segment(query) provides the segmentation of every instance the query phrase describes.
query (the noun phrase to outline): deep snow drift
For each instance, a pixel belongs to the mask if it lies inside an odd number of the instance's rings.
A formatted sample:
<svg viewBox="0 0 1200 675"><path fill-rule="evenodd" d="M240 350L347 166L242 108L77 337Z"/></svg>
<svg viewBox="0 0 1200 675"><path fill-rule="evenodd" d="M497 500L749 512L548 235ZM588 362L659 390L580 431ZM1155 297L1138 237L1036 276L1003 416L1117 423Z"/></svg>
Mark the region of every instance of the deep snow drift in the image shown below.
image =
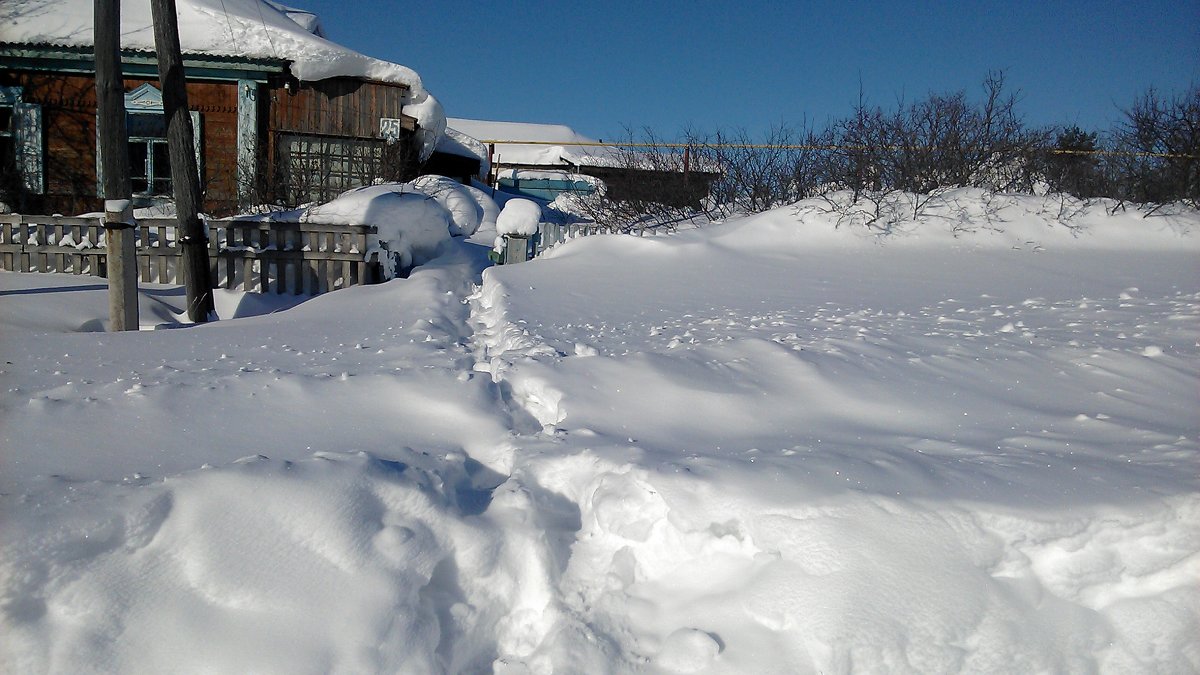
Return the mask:
<svg viewBox="0 0 1200 675"><path fill-rule="evenodd" d="M483 269L485 248L461 242L405 280L331 293L276 313L185 328L125 334L82 333L106 312L101 282L54 276L0 274L3 379L0 418L0 668L6 671L523 672L1196 672L1200 664L1200 253L1200 215L1106 214L1102 205L1065 211L1055 199L998 197L963 190L881 239L816 201L669 237L596 236L569 242L533 263ZM173 289L150 288L148 324L175 325Z"/></svg>

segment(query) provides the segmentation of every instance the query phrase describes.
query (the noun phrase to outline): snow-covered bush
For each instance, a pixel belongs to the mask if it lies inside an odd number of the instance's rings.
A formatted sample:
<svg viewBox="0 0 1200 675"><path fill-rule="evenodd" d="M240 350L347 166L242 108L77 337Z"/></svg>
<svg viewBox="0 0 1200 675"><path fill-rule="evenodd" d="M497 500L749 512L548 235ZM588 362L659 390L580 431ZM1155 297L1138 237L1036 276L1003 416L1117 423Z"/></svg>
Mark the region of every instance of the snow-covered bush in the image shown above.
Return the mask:
<svg viewBox="0 0 1200 675"><path fill-rule="evenodd" d="M495 199L486 191L475 185L466 186L469 193L479 206L481 215L481 219L478 230L488 230L495 229L500 211L500 207Z"/></svg>
<svg viewBox="0 0 1200 675"><path fill-rule="evenodd" d="M415 190L423 193L434 199L450 213L452 220L450 227L450 234L456 236L469 236L478 230L483 217L483 208L477 196L472 194L467 186L453 179L437 175L423 175L409 183Z"/></svg>
<svg viewBox="0 0 1200 675"><path fill-rule="evenodd" d="M497 218L496 226L497 236L494 242L493 250L499 253L503 252L507 244L506 238L510 236L531 237L537 233L542 217L542 210L540 205L534 201L522 198L513 198L506 201Z"/></svg>
<svg viewBox="0 0 1200 675"><path fill-rule="evenodd" d="M388 252L380 256L385 278L392 278L402 269L423 263L435 257L441 244L449 239L453 220L451 213L435 199L404 184L382 184L348 191L331 202L307 209L300 219L335 224L376 226L377 233L368 238L368 250L362 253L367 257L376 252Z"/></svg>

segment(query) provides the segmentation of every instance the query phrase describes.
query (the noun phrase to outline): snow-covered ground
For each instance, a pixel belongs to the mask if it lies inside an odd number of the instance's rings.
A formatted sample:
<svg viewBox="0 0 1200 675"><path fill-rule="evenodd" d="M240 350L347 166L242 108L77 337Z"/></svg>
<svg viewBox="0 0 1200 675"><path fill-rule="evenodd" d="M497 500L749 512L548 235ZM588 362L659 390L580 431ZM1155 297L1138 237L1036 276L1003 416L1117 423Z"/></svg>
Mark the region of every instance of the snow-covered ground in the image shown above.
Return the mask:
<svg viewBox="0 0 1200 675"><path fill-rule="evenodd" d="M1197 672L1200 657L1200 213L1108 215L1100 205L1065 213L1056 199L995 197L964 191L883 239L837 217L822 200L665 237L597 236L566 243L535 262L484 269L493 231L482 230L403 280L338 291L286 308L254 296L221 295L219 323L180 325L181 290L143 288L141 333L98 333L107 313L103 281L51 275L0 274L0 670L7 672L813 672Z"/></svg>

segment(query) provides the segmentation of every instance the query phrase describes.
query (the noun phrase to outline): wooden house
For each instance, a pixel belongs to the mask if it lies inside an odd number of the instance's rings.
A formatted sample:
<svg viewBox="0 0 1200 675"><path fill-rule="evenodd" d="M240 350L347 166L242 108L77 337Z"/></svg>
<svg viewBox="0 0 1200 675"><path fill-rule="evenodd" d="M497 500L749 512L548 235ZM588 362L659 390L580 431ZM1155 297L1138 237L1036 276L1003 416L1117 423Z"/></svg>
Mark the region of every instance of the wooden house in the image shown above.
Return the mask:
<svg viewBox="0 0 1200 675"><path fill-rule="evenodd" d="M293 205L332 198L346 189L380 180L403 180L415 176L423 159L422 131L439 135L440 105L425 126L405 108L415 100L429 101L416 76L402 67L375 60L326 41L317 29L292 22L278 6L258 0L225 0L226 16L211 17L179 0L188 100L192 116L206 213L219 217L256 204ZM74 214L102 210L101 177L105 163L98 153L94 56L91 42L91 0L62 0L47 7L16 8L0 39L0 202L12 212ZM171 186L156 62L146 9L130 1L123 3L122 52L129 151L136 205L145 206L170 200ZM85 13L74 31L69 20L46 22L46 13Z"/></svg>

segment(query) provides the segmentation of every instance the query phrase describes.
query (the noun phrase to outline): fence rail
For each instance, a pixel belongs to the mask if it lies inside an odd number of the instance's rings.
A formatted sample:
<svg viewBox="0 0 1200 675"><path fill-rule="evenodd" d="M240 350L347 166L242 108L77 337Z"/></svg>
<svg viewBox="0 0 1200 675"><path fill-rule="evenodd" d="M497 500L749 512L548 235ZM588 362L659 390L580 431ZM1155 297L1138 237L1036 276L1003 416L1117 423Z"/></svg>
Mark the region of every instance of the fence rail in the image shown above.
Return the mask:
<svg viewBox="0 0 1200 675"><path fill-rule="evenodd" d="M632 236L655 236L669 230L657 227L636 228L629 230L614 226L604 225L593 222L581 222L566 224L543 222L539 223L537 235L533 238L529 245L529 258L535 257L561 243L580 237L602 234L628 234Z"/></svg>
<svg viewBox="0 0 1200 675"><path fill-rule="evenodd" d="M542 222L539 226L537 235L532 246L531 255L535 256L556 245L575 238L597 234L617 233L615 229L595 223L581 223L561 224Z"/></svg>
<svg viewBox="0 0 1200 675"><path fill-rule="evenodd" d="M368 255L368 235L376 233L374 226L234 220L208 220L210 273L213 287L264 293L317 294L345 287L376 282L381 279L378 253ZM107 253L101 219L12 214L0 216L0 269L19 272L52 272L106 276ZM137 221L137 267L141 283L182 284L181 249L178 244L178 225L176 219L144 219Z"/></svg>

